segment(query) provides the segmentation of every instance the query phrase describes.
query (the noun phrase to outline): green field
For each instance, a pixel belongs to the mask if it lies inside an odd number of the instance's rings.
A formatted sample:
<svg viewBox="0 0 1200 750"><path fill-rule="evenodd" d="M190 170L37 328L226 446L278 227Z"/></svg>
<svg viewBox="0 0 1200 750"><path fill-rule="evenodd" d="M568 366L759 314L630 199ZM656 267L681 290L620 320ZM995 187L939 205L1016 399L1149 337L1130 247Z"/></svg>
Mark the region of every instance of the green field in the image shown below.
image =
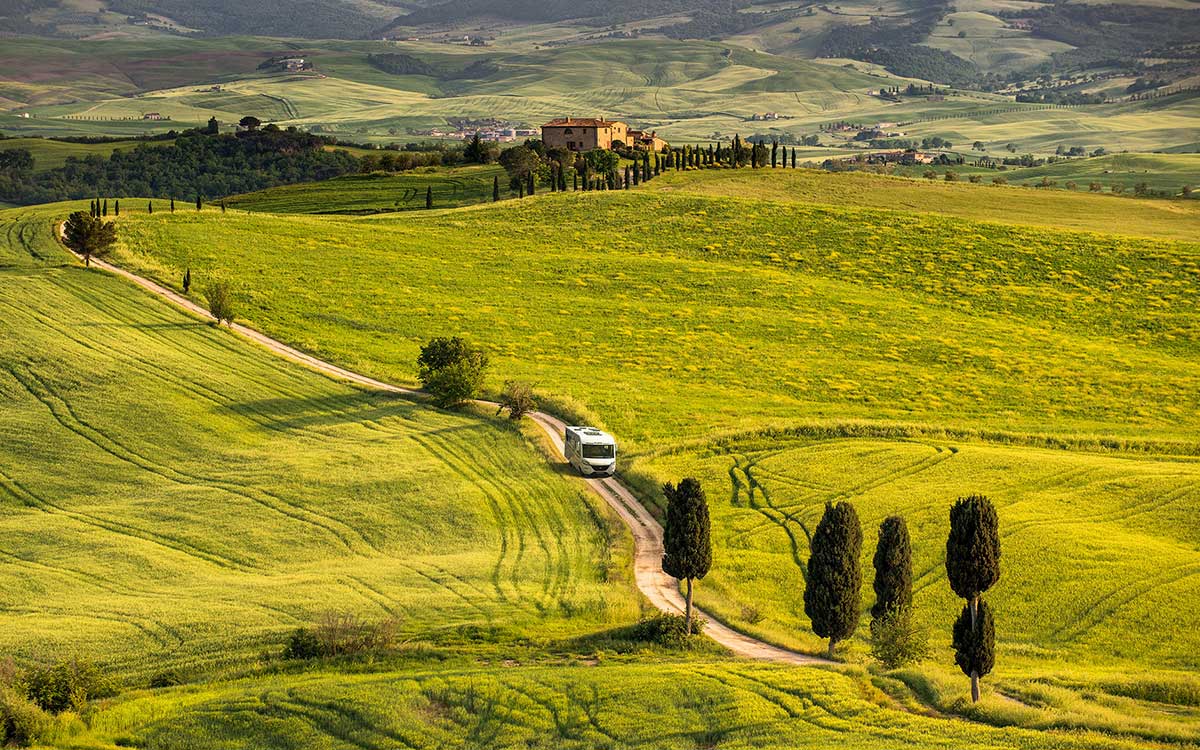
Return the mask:
<svg viewBox="0 0 1200 750"><path fill-rule="evenodd" d="M442 412L413 401L341 385L280 360L229 333L188 318L123 281L71 263L51 239L49 221L69 210L62 204L0 214L0 305L5 309L0 388L6 400L0 494L0 650L22 664L72 653L99 660L121 691L81 716L62 714L49 740L54 747L443 747L846 748L884 740L894 747L1143 748L1138 737L1196 739L1187 707L1169 722L1144 695L1161 684L1189 686L1187 679L1164 671L1134 679L1104 670L1086 672L1089 695L1053 715L1032 705L1052 689L1013 678L1005 693L991 693L976 715L988 722L1025 724L1032 728L998 728L928 716L919 700L946 701L962 686L939 669L885 676L749 664L706 654L672 655L653 649L614 652L613 628L632 622L640 610L629 580L627 538L574 480L562 479L521 433L480 414ZM379 660L294 664L275 657L286 632L332 609L399 621L403 646ZM213 230L272 217L163 212L163 232L199 222ZM164 671L184 676L183 686L147 691L146 682ZM705 582L713 606L724 596L721 577ZM1036 730L1092 728L1124 737ZM124 232L144 231L143 219L125 220Z"/></svg>
<svg viewBox="0 0 1200 750"><path fill-rule="evenodd" d="M1100 169L1110 156L1024 170L995 170L937 166L938 180L879 175L862 172L832 173L809 169L776 169L762 175L751 170L720 169L697 172L669 172L648 185L647 190L714 197L751 198L784 202L820 203L838 207L855 207L938 214L960 218L1074 230L1187 240L1200 236L1200 202L1135 199L1128 193L1122 196L1087 194L1087 178L1081 174L1083 168ZM1030 185L1041 181L1031 173L1057 168L1072 169L1082 189L1075 192L992 185L990 177L1000 175L1019 185L1017 175L1029 173L1024 179ZM1160 173L1175 172L1169 185L1184 177L1178 171L1197 163L1193 155L1140 155L1120 163L1140 164L1151 170L1150 160L1158 161ZM968 184L964 175L974 172L985 176L981 184ZM952 171L963 176L959 183L945 183L944 171ZM932 167L919 167L909 170L917 176Z"/></svg>
<svg viewBox="0 0 1200 750"><path fill-rule="evenodd" d="M948 506L955 496L984 490L1000 505L1007 573L989 599L998 612L999 664L992 698L975 711L986 722L1105 729L1179 740L1195 739L1196 715L1182 705L1168 714L1105 690L1135 670L1146 687L1193 672L1200 621L1186 603L1200 593L1196 508L1200 322L1195 309L1200 246L1183 242L1037 229L912 213L694 195L712 187L744 195L773 194L781 175L744 171L727 180L699 173L671 176L632 192L546 196L459 211L410 214L404 220L199 213L123 217L123 262L172 283L183 266L243 283L253 324L307 350L393 380L409 381L416 344L435 334L462 333L487 345L503 377L518 376L535 383L556 409L608 427L623 440L623 472L653 499L655 482L685 474L699 475L709 488L719 560L698 597L720 619L772 641L809 651L820 648L799 606L808 536L826 499L852 498L865 518L868 562L874 524L893 511L907 515L917 551L918 611L938 639L936 663L905 678L925 701L951 711L960 693L944 638L957 607L939 566ZM1110 206L1154 204L1063 193L1100 222ZM795 180L863 180L867 175L817 176L797 170ZM990 197L992 187L937 186ZM862 635L850 647L853 660L865 657ZM932 186L883 179L918 192Z"/></svg>
<svg viewBox="0 0 1200 750"><path fill-rule="evenodd" d="M0 150L17 149L29 150L34 160L34 172L42 172L63 166L68 158L82 159L94 155L106 158L119 149L131 149L143 143L151 145L170 145L173 141L147 141L133 140L98 143L76 143L38 138L13 138L0 140Z"/></svg>
<svg viewBox="0 0 1200 750"><path fill-rule="evenodd" d="M883 101L867 92L911 82L874 66L842 60L815 61L762 52L751 37L730 43L654 39L586 41L545 48L503 33L493 46L482 50L431 42L303 41L258 38L115 40L102 42L16 39L0 53L0 68L14 71L0 81L0 131L18 134L137 134L200 125L211 116L230 124L245 114L358 142L407 142L421 139L417 132L446 127L449 118L497 118L534 127L563 114L605 115L655 130L674 143L731 139L734 134L809 135L836 121L898 123L908 137L942 136L961 146L982 140L994 152L1013 142L1024 153L1052 154L1058 145L1140 152L1196 148L1196 97L1080 107L1016 104L1008 97L976 92L952 92L943 102L908 96L901 102ZM391 75L369 65L368 53L408 53L445 72L440 76ZM311 57L317 71L304 74L277 74L257 71L259 61L283 52ZM496 71L472 79L451 75L480 59L496 66ZM34 76L22 62L32 56L46 61ZM172 117L170 122L142 121L150 110ZM782 119L754 123L752 115L772 111ZM18 119L16 112L29 112L33 119Z"/></svg>
<svg viewBox="0 0 1200 750"><path fill-rule="evenodd" d="M0 470L1 586L0 651L25 662L52 654L86 653L138 685L167 667L195 674L222 664L239 664L280 643L283 633L330 610L347 610L368 618L399 617L405 637L433 639L466 625L503 627L514 638L558 639L633 620L639 610L623 566L623 545L594 499L556 473L517 431L471 414L455 414L339 384L273 357L226 332L188 318L118 279L77 267L51 242L47 219L66 208L5 212L0 294L4 320L0 383L6 401Z"/></svg>
<svg viewBox="0 0 1200 750"><path fill-rule="evenodd" d="M469 166L449 169L424 168L396 175L380 173L347 176L322 182L278 187L234 197L224 202L230 208L279 213L381 213L426 208L426 190L432 189L434 208L450 208L492 201L494 179L500 179L502 195L508 196L508 177L500 166Z"/></svg>

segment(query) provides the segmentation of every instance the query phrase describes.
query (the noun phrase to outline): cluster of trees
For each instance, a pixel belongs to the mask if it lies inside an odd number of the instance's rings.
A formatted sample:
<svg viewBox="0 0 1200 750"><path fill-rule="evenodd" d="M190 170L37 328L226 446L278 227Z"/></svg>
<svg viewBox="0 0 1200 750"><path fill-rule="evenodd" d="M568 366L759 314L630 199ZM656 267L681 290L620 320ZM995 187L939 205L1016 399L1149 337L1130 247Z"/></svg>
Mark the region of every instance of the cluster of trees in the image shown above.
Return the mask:
<svg viewBox="0 0 1200 750"><path fill-rule="evenodd" d="M498 72L499 68L495 63L486 58L475 59L465 66L457 65L436 65L404 53L367 54L367 62L378 70L395 75L409 75L433 77L442 80L459 80L484 78Z"/></svg>
<svg viewBox="0 0 1200 750"><path fill-rule="evenodd" d="M945 565L952 590L968 602L952 631L956 663L971 680L973 701L979 698L978 680L994 667L994 624L990 608L980 598L1000 577L1000 549L996 509L987 498L976 495L958 500L951 508ZM806 570L805 611L812 623L814 634L829 639L828 654L832 658L837 643L855 634L859 623L861 578L859 564L863 533L856 513L850 502L829 503L810 541L811 556ZM912 622L912 591L911 544L904 519L893 515L881 523L874 557L876 602L871 609L872 652L882 662L891 668L923 657L927 647L925 633Z"/></svg>
<svg viewBox="0 0 1200 750"><path fill-rule="evenodd" d="M345 151L328 151L322 138L290 128L284 131L270 124L264 128L223 135L194 130L181 135L170 145L140 144L132 149L114 151L109 158L94 154L83 158L69 157L63 166L40 172L33 171L33 160L27 153L0 152L0 200L22 204L32 204L102 195L121 197L130 196L169 198L184 195L199 195L208 198L258 190L277 185L327 179L359 170L359 160Z"/></svg>
<svg viewBox="0 0 1200 750"><path fill-rule="evenodd" d="M990 672L994 665L994 623L991 611L980 597L1000 579L1000 550L997 511L987 498L977 495L961 498L951 507L945 566L953 592L968 601L952 631L956 663L971 680L972 700L979 699L978 679ZM810 541L810 557L805 568L804 610L816 635L828 639L827 656L833 659L837 644L855 635L860 622L862 576L860 565L863 536L860 521L851 502L829 503ZM906 523L901 516L890 516L880 524L873 561L875 602L870 610L872 655L890 669L923 659L928 651L928 634L914 622L912 599L912 549ZM662 570L686 584L686 632L691 634L693 582L706 576L712 565L709 509L699 480L687 477L677 484L665 483L662 490L667 502L664 525Z"/></svg>
<svg viewBox="0 0 1200 750"><path fill-rule="evenodd" d="M1067 105L1103 104L1108 100L1102 94L1077 91L1059 91L1052 88L1019 92L1015 98L1015 102L1028 103L1037 103Z"/></svg>

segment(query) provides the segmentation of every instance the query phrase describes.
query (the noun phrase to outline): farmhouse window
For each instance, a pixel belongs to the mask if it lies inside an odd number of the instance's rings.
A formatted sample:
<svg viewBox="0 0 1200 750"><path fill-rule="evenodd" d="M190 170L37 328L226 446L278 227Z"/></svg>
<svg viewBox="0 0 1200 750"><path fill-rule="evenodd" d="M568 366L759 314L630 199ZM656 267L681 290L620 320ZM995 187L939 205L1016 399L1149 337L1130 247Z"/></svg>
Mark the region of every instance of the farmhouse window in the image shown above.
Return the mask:
<svg viewBox="0 0 1200 750"><path fill-rule="evenodd" d="M573 134L573 130L570 128L566 128L563 133L568 135Z"/></svg>

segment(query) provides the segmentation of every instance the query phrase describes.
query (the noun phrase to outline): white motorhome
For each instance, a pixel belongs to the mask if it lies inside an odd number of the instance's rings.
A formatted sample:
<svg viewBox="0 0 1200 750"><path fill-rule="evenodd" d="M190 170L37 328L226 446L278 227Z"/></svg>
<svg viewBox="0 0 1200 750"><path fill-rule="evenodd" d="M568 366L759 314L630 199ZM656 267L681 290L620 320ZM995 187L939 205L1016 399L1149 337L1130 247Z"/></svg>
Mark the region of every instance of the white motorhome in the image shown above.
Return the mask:
<svg viewBox="0 0 1200 750"><path fill-rule="evenodd" d="M611 476L615 470L616 454L616 445L612 436L595 428L583 426L567 426L564 433L564 454L569 463L585 476Z"/></svg>

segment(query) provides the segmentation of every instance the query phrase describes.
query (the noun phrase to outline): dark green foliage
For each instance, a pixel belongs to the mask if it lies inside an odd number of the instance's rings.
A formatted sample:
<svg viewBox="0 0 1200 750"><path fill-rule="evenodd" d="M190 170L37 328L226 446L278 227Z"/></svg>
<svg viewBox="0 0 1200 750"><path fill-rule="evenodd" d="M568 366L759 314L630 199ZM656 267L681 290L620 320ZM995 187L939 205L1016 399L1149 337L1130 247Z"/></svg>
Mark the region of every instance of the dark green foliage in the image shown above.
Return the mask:
<svg viewBox="0 0 1200 750"><path fill-rule="evenodd" d="M173 213L175 210L175 201L173 197L170 200L170 211Z"/></svg>
<svg viewBox="0 0 1200 750"><path fill-rule="evenodd" d="M811 620L814 633L829 640L828 654L832 656L836 643L853 635L859 622L860 608L861 571L859 563L862 541L861 526L855 510L849 502L828 504L813 536L804 597L805 613Z"/></svg>
<svg viewBox="0 0 1200 750"><path fill-rule="evenodd" d="M148 201L147 208L147 213L149 214L153 214L153 203L152 201Z"/></svg>
<svg viewBox="0 0 1200 750"><path fill-rule="evenodd" d="M911 607L896 607L871 621L871 655L886 668L893 669L922 661L928 655L928 631L913 621Z"/></svg>
<svg viewBox="0 0 1200 750"><path fill-rule="evenodd" d="M80 199L100 193L121 197L170 197L195 193L206 200L285 184L322 180L359 171L359 160L345 151L325 151L325 141L316 136L300 132L258 130L240 133L210 136L193 131L178 137L171 145L143 144L131 149L118 149L106 159L96 154L82 158L69 157L64 166L32 174L19 180L5 180L0 173L0 200L21 204L36 204L68 199Z"/></svg>
<svg viewBox="0 0 1200 750"><path fill-rule="evenodd" d="M64 224L63 239L68 248L84 257L86 265L90 265L91 257L100 257L108 252L117 239L115 225L97 217L90 216L82 211L78 211L71 214Z"/></svg>
<svg viewBox="0 0 1200 750"><path fill-rule="evenodd" d="M434 397L435 403L445 408L459 405L476 397L483 386L488 365L488 358L485 352L459 337L437 337L423 345L417 360L419 378L423 385Z"/></svg>
<svg viewBox="0 0 1200 750"><path fill-rule="evenodd" d="M497 415L505 409L509 409L509 418L514 421L519 420L526 414L537 409L537 403L534 397L532 385L523 382L510 380L505 383L504 390L500 393Z"/></svg>
<svg viewBox="0 0 1200 750"><path fill-rule="evenodd" d="M114 215L118 217L120 216L120 207L119 200L114 200Z"/></svg>
<svg viewBox="0 0 1200 750"><path fill-rule="evenodd" d="M190 268L186 268L185 271L182 282L182 287L185 295L189 293L191 284L191 279Z"/></svg>
<svg viewBox="0 0 1200 750"><path fill-rule="evenodd" d="M676 579L687 581L685 620L691 633L693 580L704 578L711 566L712 556L710 533L710 517L705 495L699 482L693 478L685 478L676 485L664 484L662 489L667 501L667 505L663 536L664 553L662 563L662 570Z"/></svg>
<svg viewBox="0 0 1200 750"><path fill-rule="evenodd" d="M463 157L466 162L481 164L488 164L494 161L497 155L497 150L494 144L488 143L482 140L477 130L463 152Z"/></svg>
<svg viewBox="0 0 1200 750"><path fill-rule="evenodd" d="M196 211L202 210L202 198L198 193L195 200Z"/></svg>
<svg viewBox="0 0 1200 750"><path fill-rule="evenodd" d="M433 201L432 186L428 186L426 192L425 205L426 209L431 209L433 206Z"/></svg>
<svg viewBox="0 0 1200 750"><path fill-rule="evenodd" d="M174 669L167 669L152 676L149 683L149 687L153 689L177 686L185 683L186 679L182 673Z"/></svg>
<svg viewBox="0 0 1200 750"><path fill-rule="evenodd" d="M45 711L56 713L68 710L81 711L85 708L89 699L111 696L114 692L113 687L97 666L85 660L71 658L46 666L31 667L22 673L19 680L28 699Z"/></svg>
<svg viewBox="0 0 1200 750"><path fill-rule="evenodd" d="M992 612L986 602L981 600L978 604L978 609L973 628L970 604L964 607L953 627L953 646L955 650L955 661L965 675L973 677L983 677L993 670L995 660L994 647L994 624Z"/></svg>
<svg viewBox="0 0 1200 750"><path fill-rule="evenodd" d="M215 282L207 287L204 292L209 310L218 325L223 322L232 324L235 314L235 303L230 285L224 282Z"/></svg>
<svg viewBox="0 0 1200 750"><path fill-rule="evenodd" d="M494 202L498 202L500 198L499 178L496 176L493 183L492 196Z"/></svg>
<svg viewBox="0 0 1200 750"><path fill-rule="evenodd" d="M978 597L998 581L1000 576L1000 545L997 513L989 499L979 495L973 495L966 498L960 498L952 507L950 513L950 533L947 541L945 566L952 590L961 598L970 600Z"/></svg>
<svg viewBox="0 0 1200 750"><path fill-rule="evenodd" d="M284 649L284 658L291 659L310 659L317 658L323 655L320 641L311 629L302 627L292 632Z"/></svg>
<svg viewBox="0 0 1200 750"><path fill-rule="evenodd" d="M904 518L897 516L892 516L885 519L880 525L877 544L873 559L875 574L873 584L876 600L871 609L872 618L879 619L883 617L890 611L905 609L912 605L912 571L910 538Z"/></svg>
<svg viewBox="0 0 1200 750"><path fill-rule="evenodd" d="M108 203L107 199L104 199L102 208L101 215L106 217L108 213Z"/></svg>
<svg viewBox="0 0 1200 750"><path fill-rule="evenodd" d="M51 719L37 704L27 698L14 688L0 684L0 747L25 747L36 743L51 724Z"/></svg>
<svg viewBox="0 0 1200 750"><path fill-rule="evenodd" d="M642 620L633 627L632 636L635 640L656 644L669 648L686 648L691 644L690 635L698 635L703 632L704 620L695 620L689 624L685 616L663 613Z"/></svg>

